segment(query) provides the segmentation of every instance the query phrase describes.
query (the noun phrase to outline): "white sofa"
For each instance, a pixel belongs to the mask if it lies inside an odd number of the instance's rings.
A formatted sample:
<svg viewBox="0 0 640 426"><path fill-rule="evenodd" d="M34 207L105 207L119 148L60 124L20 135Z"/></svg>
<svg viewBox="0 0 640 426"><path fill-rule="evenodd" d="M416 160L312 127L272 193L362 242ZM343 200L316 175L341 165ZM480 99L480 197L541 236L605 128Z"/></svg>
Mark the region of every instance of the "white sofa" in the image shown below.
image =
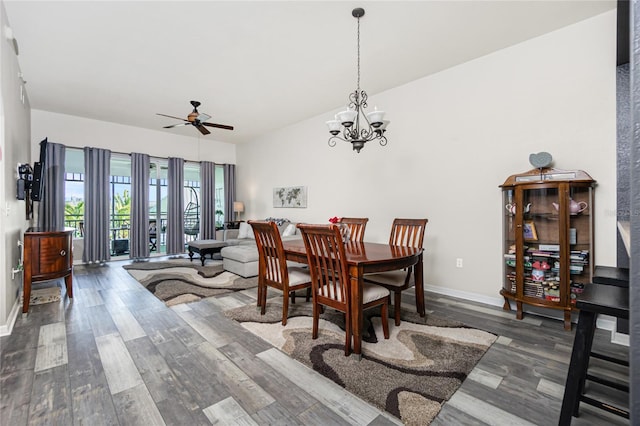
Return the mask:
<svg viewBox="0 0 640 426"><path fill-rule="evenodd" d="M228 271L246 278L258 275L259 263L259 257L257 248L253 231L248 223L242 221L239 229L228 229L224 231L224 240L228 245L222 249L220 253L223 259L223 268ZM301 235L295 224L287 220L279 219L274 221L278 224L281 237L283 241L297 239L301 239Z"/></svg>

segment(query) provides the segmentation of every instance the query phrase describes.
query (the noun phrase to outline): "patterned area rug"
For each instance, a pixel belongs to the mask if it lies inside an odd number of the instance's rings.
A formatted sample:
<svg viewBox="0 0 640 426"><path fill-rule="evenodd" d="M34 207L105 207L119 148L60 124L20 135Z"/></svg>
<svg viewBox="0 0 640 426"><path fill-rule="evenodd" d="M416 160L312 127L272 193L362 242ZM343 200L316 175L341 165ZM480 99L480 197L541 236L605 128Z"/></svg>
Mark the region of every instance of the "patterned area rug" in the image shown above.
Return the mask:
<svg viewBox="0 0 640 426"><path fill-rule="evenodd" d="M282 306L278 299L268 300L266 314L262 317L253 304L226 311L224 315L241 323L248 330L272 344L293 358L303 363L373 405L392 414L408 425L428 425L440 411L441 405L451 397L484 354L496 339L496 335L466 327L460 323L428 315L424 319L414 313L402 311L402 324L397 328L393 322L393 312L389 313L390 339L384 340L379 314L373 310L365 311L365 322L361 361L357 361L354 356L344 357L344 316L340 313L326 309L321 316L319 338L313 341L311 337L312 316L311 303L305 303L301 296L290 306L289 319L285 328L280 323Z"/></svg>
<svg viewBox="0 0 640 426"><path fill-rule="evenodd" d="M61 297L61 291L60 287L55 287L50 287L38 289L32 289L30 296L30 305L36 305L54 302L60 301ZM25 294L21 293L20 305L22 305L24 295Z"/></svg>
<svg viewBox="0 0 640 426"><path fill-rule="evenodd" d="M223 270L222 261L214 260L207 260L205 267L201 266L200 260L196 259L192 262L187 259L173 259L164 261L135 262L122 267L148 290L168 306L197 301L203 298L240 290L257 287L257 277L245 278Z"/></svg>

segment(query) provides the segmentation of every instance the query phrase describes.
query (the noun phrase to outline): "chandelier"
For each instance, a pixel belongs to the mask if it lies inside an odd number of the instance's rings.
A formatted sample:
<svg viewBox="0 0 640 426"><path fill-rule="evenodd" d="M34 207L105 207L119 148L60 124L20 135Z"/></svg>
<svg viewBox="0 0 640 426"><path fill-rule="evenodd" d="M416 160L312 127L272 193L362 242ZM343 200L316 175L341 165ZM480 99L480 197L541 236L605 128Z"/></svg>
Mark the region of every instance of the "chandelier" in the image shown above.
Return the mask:
<svg viewBox="0 0 640 426"><path fill-rule="evenodd" d="M360 89L360 19L365 13L364 9L357 8L352 10L352 16L357 18L357 89L349 95L349 102L346 110L336 114L335 119L326 122L331 136L328 142L329 146L334 147L337 139L351 143L354 150L359 153L366 143L373 140L378 140L381 146L387 145L387 140L384 134L389 121L383 120L385 112L376 110L377 108L370 112L365 114L363 109L367 108L367 95L365 91Z"/></svg>

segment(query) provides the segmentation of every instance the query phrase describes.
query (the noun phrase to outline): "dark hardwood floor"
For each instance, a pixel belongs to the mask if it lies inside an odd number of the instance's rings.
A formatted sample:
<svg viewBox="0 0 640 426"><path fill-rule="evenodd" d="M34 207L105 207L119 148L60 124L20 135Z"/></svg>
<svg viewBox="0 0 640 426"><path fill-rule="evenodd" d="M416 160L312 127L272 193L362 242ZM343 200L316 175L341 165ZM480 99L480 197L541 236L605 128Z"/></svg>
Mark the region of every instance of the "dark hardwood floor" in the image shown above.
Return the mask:
<svg viewBox="0 0 640 426"><path fill-rule="evenodd" d="M4 425L124 425L277 424L306 425L357 424L381 425L399 423L284 355L222 314L223 310L255 301L255 289L168 308L125 272L122 260L103 266L77 266L74 270L74 301L64 298L61 302L32 306L28 317L18 317L11 335L0 338L0 423ZM433 425L557 425L574 332L563 331L562 322L528 314L522 322L502 309L426 292L427 312L455 319L500 336L437 417ZM573 425L625 425L628 421L583 404ZM598 329L594 346L605 352L626 357L628 348L610 343L610 333ZM618 381L628 382L628 370L593 359L591 368ZM589 391L627 407L627 395L589 385ZM415 307L411 290L403 293L405 309Z"/></svg>

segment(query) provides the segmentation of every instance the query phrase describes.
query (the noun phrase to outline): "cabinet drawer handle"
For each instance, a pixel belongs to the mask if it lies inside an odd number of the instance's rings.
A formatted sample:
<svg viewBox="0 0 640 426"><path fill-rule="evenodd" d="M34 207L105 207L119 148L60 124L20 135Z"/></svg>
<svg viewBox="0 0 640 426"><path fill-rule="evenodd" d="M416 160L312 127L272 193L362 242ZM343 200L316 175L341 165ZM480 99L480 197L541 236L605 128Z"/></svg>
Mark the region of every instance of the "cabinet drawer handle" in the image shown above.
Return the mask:
<svg viewBox="0 0 640 426"><path fill-rule="evenodd" d="M60 253L61 256L65 256L66 255L66 251L65 250L61 250Z"/></svg>

